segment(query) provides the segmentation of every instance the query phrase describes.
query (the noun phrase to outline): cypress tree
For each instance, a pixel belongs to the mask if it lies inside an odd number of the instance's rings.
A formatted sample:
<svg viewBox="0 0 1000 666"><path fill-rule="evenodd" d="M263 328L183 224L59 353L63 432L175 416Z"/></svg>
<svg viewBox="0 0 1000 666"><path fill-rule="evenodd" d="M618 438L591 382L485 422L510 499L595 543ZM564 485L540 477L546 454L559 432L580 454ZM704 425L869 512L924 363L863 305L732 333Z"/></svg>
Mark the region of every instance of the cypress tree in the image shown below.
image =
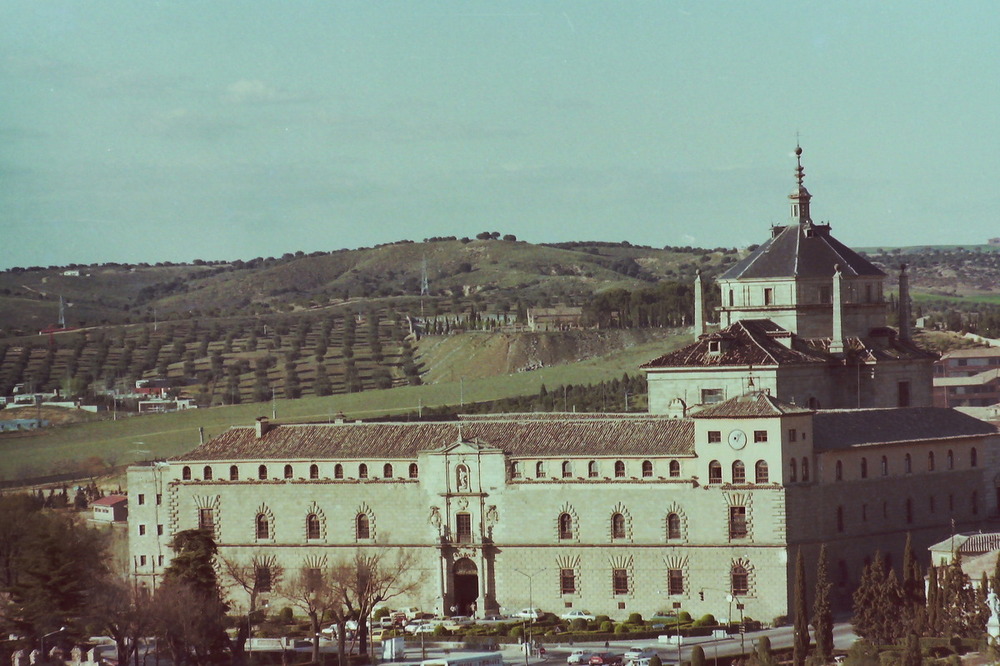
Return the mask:
<svg viewBox="0 0 1000 666"><path fill-rule="evenodd" d="M808 615L806 599L806 587L804 561L800 547L797 554L795 569L794 606L794 628L793 661L794 666L804 666L808 651L810 640L808 628Z"/></svg>
<svg viewBox="0 0 1000 666"><path fill-rule="evenodd" d="M832 586L828 578L827 565L827 551L825 543L821 548L817 568L817 577L815 587L812 624L816 646L816 654L827 663L833 655L833 621L830 596Z"/></svg>

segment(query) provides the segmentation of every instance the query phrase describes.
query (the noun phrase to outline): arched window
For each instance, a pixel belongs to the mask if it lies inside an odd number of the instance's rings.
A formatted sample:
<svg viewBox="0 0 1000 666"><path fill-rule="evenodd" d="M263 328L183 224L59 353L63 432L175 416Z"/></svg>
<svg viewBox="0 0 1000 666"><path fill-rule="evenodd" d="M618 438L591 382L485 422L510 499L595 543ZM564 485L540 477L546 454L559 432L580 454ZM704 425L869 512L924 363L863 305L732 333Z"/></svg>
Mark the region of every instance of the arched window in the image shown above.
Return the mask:
<svg viewBox="0 0 1000 666"><path fill-rule="evenodd" d="M339 463L335 465L334 472L334 479L344 479L344 474L343 465Z"/></svg>
<svg viewBox="0 0 1000 666"><path fill-rule="evenodd" d="M647 460L642 462L641 471L642 469L642 476L645 478L649 478L653 476L653 464Z"/></svg>
<svg viewBox="0 0 1000 666"><path fill-rule="evenodd" d="M415 463L410 463L408 470L408 475L410 479L418 479L419 477L418 465Z"/></svg>
<svg viewBox="0 0 1000 666"><path fill-rule="evenodd" d="M954 470L954 457L953 450L949 449L946 454L947 470Z"/></svg>
<svg viewBox="0 0 1000 666"><path fill-rule="evenodd" d="M262 464L258 468L258 479L262 480L266 480L268 477L268 473L267 466Z"/></svg>
<svg viewBox="0 0 1000 666"><path fill-rule="evenodd" d="M625 518L623 514L619 513L612 514L611 523L612 539L623 539L626 537Z"/></svg>
<svg viewBox="0 0 1000 666"><path fill-rule="evenodd" d="M289 464L285 464L283 471L283 475L285 479L293 479L293 467Z"/></svg>
<svg viewBox="0 0 1000 666"><path fill-rule="evenodd" d="M519 461L512 461L510 465L510 471L512 479L518 479L522 477L521 465Z"/></svg>
<svg viewBox="0 0 1000 666"><path fill-rule="evenodd" d="M808 482L810 478L809 462L808 458L803 458L801 462L801 477L803 482Z"/></svg>
<svg viewBox="0 0 1000 666"><path fill-rule="evenodd" d="M545 471L545 466L543 461L538 461L536 464L535 474L536 478L543 478L546 476Z"/></svg>
<svg viewBox="0 0 1000 666"><path fill-rule="evenodd" d="M868 477L868 470L867 459L863 457L861 460L860 470L861 474L861 478L864 479Z"/></svg>
<svg viewBox="0 0 1000 666"><path fill-rule="evenodd" d="M978 466L978 459L977 450L974 446L970 451L970 467L974 468Z"/></svg>
<svg viewBox="0 0 1000 666"><path fill-rule="evenodd" d="M746 481L746 476L744 462L737 460L732 463L732 484L744 484Z"/></svg>
<svg viewBox="0 0 1000 666"><path fill-rule="evenodd" d="M182 480L191 480L191 468L188 466L184 466L182 469Z"/></svg>
<svg viewBox="0 0 1000 666"><path fill-rule="evenodd" d="M370 524L369 517L363 513L359 513L356 518L356 539L370 539Z"/></svg>
<svg viewBox="0 0 1000 666"><path fill-rule="evenodd" d="M266 539L270 538L270 528L268 518L266 514L261 513L256 516L256 539Z"/></svg>
<svg viewBox="0 0 1000 666"><path fill-rule="evenodd" d="M722 467L720 461L714 460L709 463L708 473L709 471L709 483L722 483Z"/></svg>
<svg viewBox="0 0 1000 666"><path fill-rule="evenodd" d="M231 481L235 481L239 480L239 469L237 465L231 465L229 472L229 478Z"/></svg>
<svg viewBox="0 0 1000 666"><path fill-rule="evenodd" d="M927 471L935 471L935 466L934 451L928 452L927 467Z"/></svg>
<svg viewBox="0 0 1000 666"><path fill-rule="evenodd" d="M843 533L845 528L844 523L844 511L842 506L837 506L836 513L837 533Z"/></svg>
<svg viewBox="0 0 1000 666"><path fill-rule="evenodd" d="M311 464L309 468L309 478L314 480L319 479L320 474L319 473L319 466L316 464Z"/></svg>
<svg viewBox="0 0 1000 666"><path fill-rule="evenodd" d="M571 465L569 461L563 461L561 467L561 473L563 478L570 478L572 475L572 469Z"/></svg>
<svg viewBox="0 0 1000 666"><path fill-rule="evenodd" d="M888 460L887 456L882 456L880 463L880 473L882 477L888 476L889 471Z"/></svg>
<svg viewBox="0 0 1000 666"><path fill-rule="evenodd" d="M559 539L573 539L573 521L572 516L568 513L561 513L558 520L559 528Z"/></svg>
<svg viewBox="0 0 1000 666"><path fill-rule="evenodd" d="M619 460L614 463L614 474L616 478L624 478L626 474L625 463Z"/></svg>
<svg viewBox="0 0 1000 666"><path fill-rule="evenodd" d="M680 477L681 468L679 462L675 460L671 460L669 464L669 476L672 478L676 478Z"/></svg>
<svg viewBox="0 0 1000 666"><path fill-rule="evenodd" d="M745 567L740 564L733 564L731 571L731 593L734 595L748 595L749 591L749 577L748 572Z"/></svg>
<svg viewBox="0 0 1000 666"><path fill-rule="evenodd" d="M797 462L794 458L790 460L789 477L789 481L793 483L798 481L797 472Z"/></svg>
<svg viewBox="0 0 1000 666"><path fill-rule="evenodd" d="M588 464L588 477L593 478L598 477L599 473L597 461L592 460Z"/></svg>
<svg viewBox="0 0 1000 666"><path fill-rule="evenodd" d="M204 480L213 480L213 471L211 466L205 466L203 470L203 476Z"/></svg>
<svg viewBox="0 0 1000 666"><path fill-rule="evenodd" d="M768 463L764 460L759 460L755 465L755 482L758 484L765 484L769 482L769 476Z"/></svg>
<svg viewBox="0 0 1000 666"><path fill-rule="evenodd" d="M906 453L904 457L904 473L908 474L912 473L912 458L910 453Z"/></svg>
<svg viewBox="0 0 1000 666"><path fill-rule="evenodd" d="M358 470L358 478L363 479L368 478L368 467L366 463L360 463Z"/></svg>
<svg viewBox="0 0 1000 666"><path fill-rule="evenodd" d="M306 525L307 539L317 539L321 538L321 531L319 518L316 513L312 513L307 516Z"/></svg>
<svg viewBox="0 0 1000 666"><path fill-rule="evenodd" d="M383 465L383 478L392 478L393 474L393 468L391 464L387 463Z"/></svg>
<svg viewBox="0 0 1000 666"><path fill-rule="evenodd" d="M676 513L670 513L667 518L667 537L672 540L681 539L681 523L680 516Z"/></svg>
<svg viewBox="0 0 1000 666"><path fill-rule="evenodd" d="M835 481L843 481L843 464L841 460L837 460L835 464Z"/></svg>

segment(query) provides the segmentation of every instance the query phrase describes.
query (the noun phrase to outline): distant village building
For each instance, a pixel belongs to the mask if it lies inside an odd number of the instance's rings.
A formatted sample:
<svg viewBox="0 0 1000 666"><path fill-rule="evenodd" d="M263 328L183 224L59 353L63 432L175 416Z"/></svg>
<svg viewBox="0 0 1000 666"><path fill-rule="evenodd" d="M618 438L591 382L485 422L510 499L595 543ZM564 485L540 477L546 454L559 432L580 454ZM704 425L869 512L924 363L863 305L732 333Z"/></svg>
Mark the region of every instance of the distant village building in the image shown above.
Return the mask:
<svg viewBox="0 0 1000 666"><path fill-rule="evenodd" d="M1000 403L1000 346L954 350L943 355L934 365L934 405L944 407L986 407Z"/></svg>
<svg viewBox="0 0 1000 666"><path fill-rule="evenodd" d="M992 238L988 240L988 244L992 246L1000 246L1000 238Z"/></svg>
<svg viewBox="0 0 1000 666"><path fill-rule="evenodd" d="M707 333L700 276L696 291L696 342L646 364L651 409L649 414L505 414L462 417L459 421L391 423L275 423L261 416L253 425L235 427L170 461L128 468L130 550L136 582L154 587L170 562L169 539L181 529L210 529L223 555L256 566L263 582L270 579L268 566L281 565L286 572L327 567L360 551L404 550L414 558L419 586L401 604L431 612L481 615L533 605L556 613L572 607L623 619L634 611L646 616L677 603L688 613L728 618L735 600L754 619L790 616L796 553L815 563L821 544L827 544L835 604L846 609L865 563L878 549L900 561L907 534L924 550L955 529L972 532L997 514L1000 439L994 426L956 411L931 407L933 355L910 341L906 269L901 269L901 330L885 327L884 274L831 236L829 225L813 224L800 163L790 225L773 229L771 239L721 277L723 330Z"/></svg>
<svg viewBox="0 0 1000 666"><path fill-rule="evenodd" d="M545 308L537 307L527 309L527 320L529 331L559 331L579 329L583 327L583 308L578 306L559 305L552 307Z"/></svg>
<svg viewBox="0 0 1000 666"><path fill-rule="evenodd" d="M127 520L128 516L128 497L124 495L108 495L92 502L91 505L93 512L93 520L100 522L118 522Z"/></svg>

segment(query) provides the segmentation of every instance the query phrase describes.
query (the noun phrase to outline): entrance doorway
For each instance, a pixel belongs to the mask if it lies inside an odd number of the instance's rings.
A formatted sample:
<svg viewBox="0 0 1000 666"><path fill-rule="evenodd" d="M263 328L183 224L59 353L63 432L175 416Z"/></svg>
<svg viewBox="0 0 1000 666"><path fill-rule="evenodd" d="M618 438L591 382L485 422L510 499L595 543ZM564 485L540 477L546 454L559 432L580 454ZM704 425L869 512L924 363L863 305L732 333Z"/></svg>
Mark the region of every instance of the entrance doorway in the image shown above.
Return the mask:
<svg viewBox="0 0 1000 666"><path fill-rule="evenodd" d="M478 569L475 563L466 557L455 562L453 567L454 593L456 614L463 615L474 615L479 593L479 582Z"/></svg>

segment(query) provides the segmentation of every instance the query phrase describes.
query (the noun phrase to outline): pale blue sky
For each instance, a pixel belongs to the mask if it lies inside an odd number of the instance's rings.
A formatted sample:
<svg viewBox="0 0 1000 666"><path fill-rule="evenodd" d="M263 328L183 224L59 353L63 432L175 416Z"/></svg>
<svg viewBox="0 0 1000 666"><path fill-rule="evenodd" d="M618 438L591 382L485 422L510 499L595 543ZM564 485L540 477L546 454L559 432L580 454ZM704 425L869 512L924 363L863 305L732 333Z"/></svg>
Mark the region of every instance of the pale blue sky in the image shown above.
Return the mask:
<svg viewBox="0 0 1000 666"><path fill-rule="evenodd" d="M598 239L654 245L740 246L765 240L769 224L785 222L793 178L796 131L800 134L815 220L831 222L836 236L851 245L974 244L997 235L1000 103L1000 10L991 2L543 2L340 2L336 1L158 2L127 0L5 0L0 39L0 267L76 263L249 258L494 230L534 242Z"/></svg>

